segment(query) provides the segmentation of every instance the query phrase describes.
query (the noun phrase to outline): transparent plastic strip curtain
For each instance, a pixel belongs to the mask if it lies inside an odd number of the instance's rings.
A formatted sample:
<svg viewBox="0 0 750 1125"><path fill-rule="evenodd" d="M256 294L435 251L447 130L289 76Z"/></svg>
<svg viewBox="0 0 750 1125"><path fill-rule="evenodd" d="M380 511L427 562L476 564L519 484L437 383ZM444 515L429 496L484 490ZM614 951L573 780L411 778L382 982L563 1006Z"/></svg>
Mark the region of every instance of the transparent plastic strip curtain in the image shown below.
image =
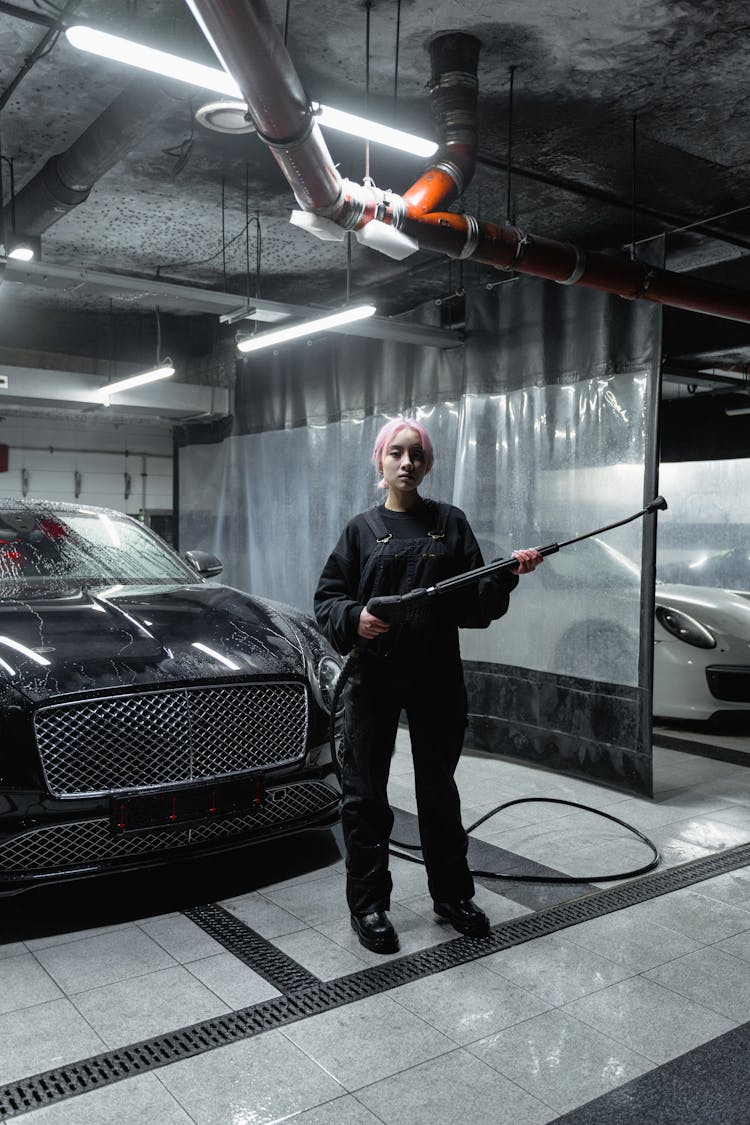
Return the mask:
<svg viewBox="0 0 750 1125"><path fill-rule="evenodd" d="M506 556L513 548L562 541L639 509L643 490L643 375L625 374L492 395L467 395L453 402L426 404L416 410L432 434L438 458L422 492L457 504L467 512L486 559ZM223 558L225 572L221 579L255 594L310 609L318 575L347 518L383 498L368 456L383 416L241 436L217 446L192 446L180 469L183 480L188 466L193 512L180 534L184 546L205 546ZM551 555L539 572L521 582L508 616L485 631L467 631L462 638L464 657L631 685L637 683L641 529L638 523Z"/></svg>

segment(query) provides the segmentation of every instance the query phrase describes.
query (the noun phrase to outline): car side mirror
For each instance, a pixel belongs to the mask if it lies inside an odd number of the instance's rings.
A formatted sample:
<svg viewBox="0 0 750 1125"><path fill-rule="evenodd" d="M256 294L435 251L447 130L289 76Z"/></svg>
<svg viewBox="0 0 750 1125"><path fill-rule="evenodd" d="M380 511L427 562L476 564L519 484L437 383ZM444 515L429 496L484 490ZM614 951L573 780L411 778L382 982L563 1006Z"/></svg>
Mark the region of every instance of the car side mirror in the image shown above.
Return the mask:
<svg viewBox="0 0 750 1125"><path fill-rule="evenodd" d="M185 552L184 557L187 563L203 578L208 578L213 577L221 573L223 569L223 565L219 559L214 555L202 550L190 550Z"/></svg>

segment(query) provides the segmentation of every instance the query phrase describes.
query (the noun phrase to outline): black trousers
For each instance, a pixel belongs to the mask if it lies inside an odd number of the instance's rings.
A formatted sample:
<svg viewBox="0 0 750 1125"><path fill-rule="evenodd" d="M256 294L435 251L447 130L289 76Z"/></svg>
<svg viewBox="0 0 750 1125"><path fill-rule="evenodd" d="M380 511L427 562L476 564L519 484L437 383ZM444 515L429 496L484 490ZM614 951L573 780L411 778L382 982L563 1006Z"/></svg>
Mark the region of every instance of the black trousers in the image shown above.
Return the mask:
<svg viewBox="0 0 750 1125"><path fill-rule="evenodd" d="M461 663L452 657L446 662L430 659L430 668L409 666L425 658L417 656L378 660L363 655L347 686L345 708L342 823L346 847L347 899L352 914L389 909L392 882L388 867L388 843L394 820L387 796L388 778L400 713L405 708L409 724L415 779L420 837L430 893L435 900L451 901L473 897L474 885L466 860L468 840L461 821L460 800L453 776L460 757L467 718L467 705Z"/></svg>

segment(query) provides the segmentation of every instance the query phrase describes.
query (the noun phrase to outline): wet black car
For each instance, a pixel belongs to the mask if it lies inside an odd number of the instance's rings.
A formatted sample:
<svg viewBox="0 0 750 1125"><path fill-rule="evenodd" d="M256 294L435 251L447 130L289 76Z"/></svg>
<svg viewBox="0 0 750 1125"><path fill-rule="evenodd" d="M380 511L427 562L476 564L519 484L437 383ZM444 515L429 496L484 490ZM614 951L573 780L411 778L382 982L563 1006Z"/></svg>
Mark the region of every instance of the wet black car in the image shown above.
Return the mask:
<svg viewBox="0 0 750 1125"><path fill-rule="evenodd" d="M222 568L215 558L195 550L182 559L139 522L112 510L63 504L0 500L0 895L47 881L158 863L336 822L339 794L329 747L329 710L340 663L310 616L208 580Z"/></svg>

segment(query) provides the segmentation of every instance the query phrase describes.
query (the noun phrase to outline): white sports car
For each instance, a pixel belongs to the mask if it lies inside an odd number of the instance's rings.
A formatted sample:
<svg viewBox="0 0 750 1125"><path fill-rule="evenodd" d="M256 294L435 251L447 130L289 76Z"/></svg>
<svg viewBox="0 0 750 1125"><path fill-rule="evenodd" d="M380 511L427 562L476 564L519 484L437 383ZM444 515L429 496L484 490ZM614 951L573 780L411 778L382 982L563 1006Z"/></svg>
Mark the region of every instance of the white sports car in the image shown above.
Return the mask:
<svg viewBox="0 0 750 1125"><path fill-rule="evenodd" d="M640 605L640 569L608 539L595 537L551 555L537 572L522 579L511 599L509 614L486 630L463 630L461 651L465 659L534 668L556 674L636 685ZM654 650L654 714L661 718L707 720L742 713L750 719L750 592L657 582L655 595ZM489 540L480 541L486 559L507 554Z"/></svg>

